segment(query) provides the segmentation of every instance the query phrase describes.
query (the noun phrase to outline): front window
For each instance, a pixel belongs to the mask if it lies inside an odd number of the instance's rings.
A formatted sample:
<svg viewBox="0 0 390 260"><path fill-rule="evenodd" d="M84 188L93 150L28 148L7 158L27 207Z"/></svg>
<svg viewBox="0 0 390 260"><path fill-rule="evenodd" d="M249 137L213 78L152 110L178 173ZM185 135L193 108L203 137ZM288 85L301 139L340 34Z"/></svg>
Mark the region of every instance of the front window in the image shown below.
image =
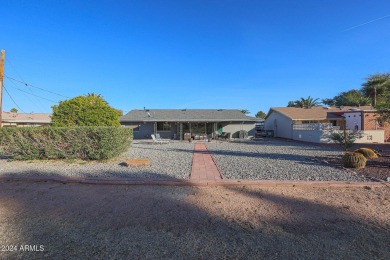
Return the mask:
<svg viewBox="0 0 390 260"><path fill-rule="evenodd" d="M133 131L137 132L140 131L140 124L138 124L134 126Z"/></svg>
<svg viewBox="0 0 390 260"><path fill-rule="evenodd" d="M170 131L171 129L171 124L167 122L158 122L157 125L157 131Z"/></svg>

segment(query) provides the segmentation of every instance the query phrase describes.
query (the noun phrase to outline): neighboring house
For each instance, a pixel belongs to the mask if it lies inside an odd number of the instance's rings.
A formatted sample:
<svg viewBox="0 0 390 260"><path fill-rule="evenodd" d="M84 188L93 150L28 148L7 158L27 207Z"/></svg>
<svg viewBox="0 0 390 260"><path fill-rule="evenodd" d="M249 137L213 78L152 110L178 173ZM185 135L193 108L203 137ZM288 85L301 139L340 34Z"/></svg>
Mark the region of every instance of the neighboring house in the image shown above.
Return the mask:
<svg viewBox="0 0 390 260"><path fill-rule="evenodd" d="M2 115L2 122L1 122L3 127L31 127L49 125L51 122L51 114L35 113L19 113L7 112L3 112Z"/></svg>
<svg viewBox="0 0 390 260"><path fill-rule="evenodd" d="M125 127L129 127L133 129L135 139L150 138L151 134L159 133L162 138L182 140L186 140L190 138L198 139L215 138L223 133L230 133L229 137L238 137L240 130L245 130L249 136L254 136L255 132L255 124L256 118L244 115L240 110L224 109L146 109L142 110L132 110L128 113L120 118L121 125Z"/></svg>
<svg viewBox="0 0 390 260"><path fill-rule="evenodd" d="M320 143L325 143L330 142L329 135L329 131L339 129L343 129L345 124L347 130L357 130L361 131L361 138L356 142L376 142L381 143L389 137L390 131L390 125L381 125L376 119L377 115L375 110L371 106L349 107L345 106L343 107L313 107L308 109L304 108L288 107L279 107L271 108L266 116L265 125L265 130L274 130L274 136L291 139Z"/></svg>

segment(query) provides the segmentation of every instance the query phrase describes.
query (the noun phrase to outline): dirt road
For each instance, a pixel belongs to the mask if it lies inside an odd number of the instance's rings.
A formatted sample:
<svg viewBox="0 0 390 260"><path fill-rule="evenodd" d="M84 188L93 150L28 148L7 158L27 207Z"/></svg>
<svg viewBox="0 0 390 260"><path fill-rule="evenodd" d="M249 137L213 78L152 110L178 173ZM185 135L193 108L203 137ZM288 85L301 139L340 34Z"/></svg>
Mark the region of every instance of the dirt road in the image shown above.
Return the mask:
<svg viewBox="0 0 390 260"><path fill-rule="evenodd" d="M53 258L60 259L111 258L122 259L139 258L146 259L221 258L244 259L252 258L283 259L299 258L314 259L344 258L355 259L390 259L390 187L370 188L280 188L242 187L197 187L123 186L41 183L3 182L0 186L0 259L26 258L31 259ZM10 253L10 248L17 248Z"/></svg>

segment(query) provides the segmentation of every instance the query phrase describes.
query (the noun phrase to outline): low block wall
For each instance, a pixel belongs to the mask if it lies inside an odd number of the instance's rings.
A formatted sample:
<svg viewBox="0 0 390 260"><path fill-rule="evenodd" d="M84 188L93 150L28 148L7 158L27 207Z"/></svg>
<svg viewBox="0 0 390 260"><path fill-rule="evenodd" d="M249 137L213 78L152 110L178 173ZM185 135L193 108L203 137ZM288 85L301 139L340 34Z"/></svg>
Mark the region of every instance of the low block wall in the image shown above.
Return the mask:
<svg viewBox="0 0 390 260"><path fill-rule="evenodd" d="M366 131L362 131L362 134L360 138L355 141L355 143L384 143L385 137L385 131L383 130L364 130Z"/></svg>
<svg viewBox="0 0 390 260"><path fill-rule="evenodd" d="M330 143L333 141L330 139L331 133L330 135L331 132L327 130L293 130L293 140L304 141L304 142L323 143ZM385 136L384 135L384 131L382 130L369 130L365 131L361 131L361 136L354 142L359 143L384 143Z"/></svg>

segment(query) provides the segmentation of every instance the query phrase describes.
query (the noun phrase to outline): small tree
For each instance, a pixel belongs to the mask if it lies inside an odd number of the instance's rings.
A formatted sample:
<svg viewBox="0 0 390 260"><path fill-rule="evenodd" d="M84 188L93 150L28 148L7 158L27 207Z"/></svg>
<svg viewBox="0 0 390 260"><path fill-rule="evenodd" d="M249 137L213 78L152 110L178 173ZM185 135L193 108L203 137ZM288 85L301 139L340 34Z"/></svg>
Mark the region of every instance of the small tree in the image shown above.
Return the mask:
<svg viewBox="0 0 390 260"><path fill-rule="evenodd" d="M13 107L10 111L10 112L15 113L19 112L18 111L18 109L14 108Z"/></svg>
<svg viewBox="0 0 390 260"><path fill-rule="evenodd" d="M266 116L266 114L262 111L260 111L256 113L255 117L260 118L265 118Z"/></svg>
<svg viewBox="0 0 390 260"><path fill-rule="evenodd" d="M336 106L357 106L362 105L360 106L370 105L371 102L369 98L364 95L362 91L354 89L344 92L342 92L333 98L334 101Z"/></svg>
<svg viewBox="0 0 390 260"><path fill-rule="evenodd" d="M250 111L246 109L242 109L241 112L246 115L250 113Z"/></svg>
<svg viewBox="0 0 390 260"><path fill-rule="evenodd" d="M327 106L334 106L335 104L335 103L334 99L326 98L321 100L322 104L326 105Z"/></svg>
<svg viewBox="0 0 390 260"><path fill-rule="evenodd" d="M346 120L343 120L343 132L331 132L331 134L330 139L335 142L337 143L347 152L349 148L353 147L357 138L359 137L360 133L359 131L347 131L346 126Z"/></svg>
<svg viewBox="0 0 390 260"><path fill-rule="evenodd" d="M52 120L52 126L60 127L69 126L120 126L119 118L122 114L120 111L108 105L101 95L91 94L83 96L79 96L68 100L62 101L59 104L52 107L53 111Z"/></svg>
<svg viewBox="0 0 390 260"><path fill-rule="evenodd" d="M354 146L355 142L359 135L360 134L356 131L349 132L345 131L343 132L332 132L331 135L331 140L337 143L346 151L348 151L348 149Z"/></svg>

